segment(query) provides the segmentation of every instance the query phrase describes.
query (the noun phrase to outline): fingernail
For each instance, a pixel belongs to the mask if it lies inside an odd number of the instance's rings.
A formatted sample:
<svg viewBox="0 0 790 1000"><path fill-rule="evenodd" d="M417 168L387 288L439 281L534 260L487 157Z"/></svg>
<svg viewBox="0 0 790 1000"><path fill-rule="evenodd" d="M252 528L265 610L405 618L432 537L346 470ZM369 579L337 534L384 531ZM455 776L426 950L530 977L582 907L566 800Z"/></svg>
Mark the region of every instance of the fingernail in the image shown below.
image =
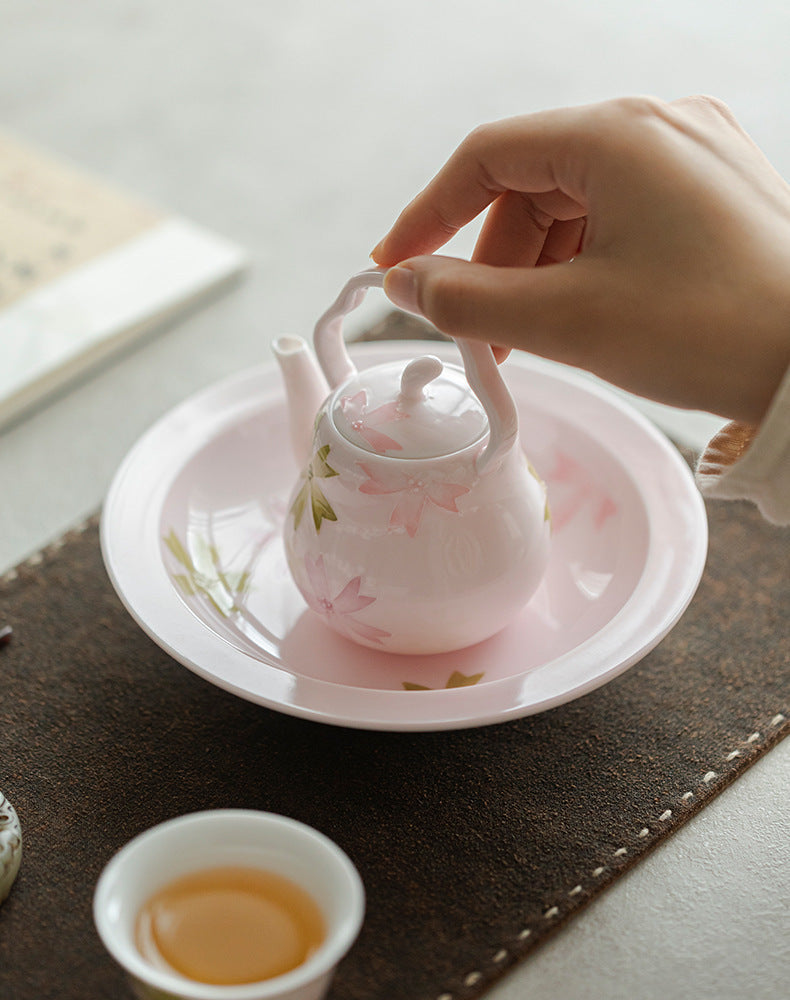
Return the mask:
<svg viewBox="0 0 790 1000"><path fill-rule="evenodd" d="M373 249L370 253L370 257L374 262L378 262L377 260L377 256L384 242L383 238Z"/></svg>
<svg viewBox="0 0 790 1000"><path fill-rule="evenodd" d="M384 280L384 292L392 302L404 310L418 315L422 315L418 302L416 274L411 268L396 266L388 271Z"/></svg>

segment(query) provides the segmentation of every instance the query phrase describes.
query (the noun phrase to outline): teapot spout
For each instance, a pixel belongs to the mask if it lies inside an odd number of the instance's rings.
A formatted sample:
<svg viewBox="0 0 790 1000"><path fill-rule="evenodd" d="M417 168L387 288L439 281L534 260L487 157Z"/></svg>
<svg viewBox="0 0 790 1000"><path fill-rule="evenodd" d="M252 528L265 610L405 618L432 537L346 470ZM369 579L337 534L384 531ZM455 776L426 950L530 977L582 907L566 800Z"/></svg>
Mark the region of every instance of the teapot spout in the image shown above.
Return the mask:
<svg viewBox="0 0 790 1000"><path fill-rule="evenodd" d="M285 383L292 449L297 463L302 468L310 458L315 418L329 391L326 380L306 342L301 337L285 336L277 339L271 346L277 360Z"/></svg>

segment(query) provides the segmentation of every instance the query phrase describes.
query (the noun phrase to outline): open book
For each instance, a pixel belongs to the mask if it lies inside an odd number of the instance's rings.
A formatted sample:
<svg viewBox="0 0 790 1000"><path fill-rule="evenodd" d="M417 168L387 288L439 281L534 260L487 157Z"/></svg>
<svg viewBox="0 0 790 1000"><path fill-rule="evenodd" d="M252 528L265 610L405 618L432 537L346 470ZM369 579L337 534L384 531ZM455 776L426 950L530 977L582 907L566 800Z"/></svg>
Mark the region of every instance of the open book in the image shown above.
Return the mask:
<svg viewBox="0 0 790 1000"><path fill-rule="evenodd" d="M238 274L246 262L240 247L185 220L158 210L80 170L0 133L0 428L47 395L196 298Z"/></svg>

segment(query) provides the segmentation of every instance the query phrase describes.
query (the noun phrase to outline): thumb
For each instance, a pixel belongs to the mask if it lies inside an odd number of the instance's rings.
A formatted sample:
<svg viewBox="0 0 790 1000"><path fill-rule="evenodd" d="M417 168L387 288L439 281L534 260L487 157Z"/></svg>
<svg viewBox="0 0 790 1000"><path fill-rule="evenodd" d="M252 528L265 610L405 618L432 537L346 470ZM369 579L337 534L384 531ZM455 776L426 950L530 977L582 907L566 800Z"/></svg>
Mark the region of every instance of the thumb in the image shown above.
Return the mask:
<svg viewBox="0 0 790 1000"><path fill-rule="evenodd" d="M564 361L573 351L572 337L588 324L582 321L590 318L585 287L589 287L588 269L581 260L536 268L496 267L438 255L409 258L389 270L384 278L384 292L394 304L407 311L423 316L444 334L465 338L481 339L496 345L523 349Z"/></svg>

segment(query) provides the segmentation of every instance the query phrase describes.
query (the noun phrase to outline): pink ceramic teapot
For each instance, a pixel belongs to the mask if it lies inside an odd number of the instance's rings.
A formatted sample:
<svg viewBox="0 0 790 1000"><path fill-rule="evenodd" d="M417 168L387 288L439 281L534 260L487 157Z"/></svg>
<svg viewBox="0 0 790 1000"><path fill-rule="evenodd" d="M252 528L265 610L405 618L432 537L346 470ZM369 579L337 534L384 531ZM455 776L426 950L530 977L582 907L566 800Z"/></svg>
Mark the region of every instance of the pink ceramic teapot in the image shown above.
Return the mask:
<svg viewBox="0 0 790 1000"><path fill-rule="evenodd" d="M362 300L368 287L382 287L385 270L370 269L354 276L315 327L314 344L318 365L303 339L283 336L273 346L286 383L293 444L302 473L292 493L283 533L289 568L307 604L335 630L364 645L393 652L425 654L456 650L486 639L506 626L523 608L539 584L548 562L550 526L545 486L533 470L519 444L517 411L488 344L459 341L464 370L429 355L357 370L348 356L342 334L343 317Z"/></svg>

